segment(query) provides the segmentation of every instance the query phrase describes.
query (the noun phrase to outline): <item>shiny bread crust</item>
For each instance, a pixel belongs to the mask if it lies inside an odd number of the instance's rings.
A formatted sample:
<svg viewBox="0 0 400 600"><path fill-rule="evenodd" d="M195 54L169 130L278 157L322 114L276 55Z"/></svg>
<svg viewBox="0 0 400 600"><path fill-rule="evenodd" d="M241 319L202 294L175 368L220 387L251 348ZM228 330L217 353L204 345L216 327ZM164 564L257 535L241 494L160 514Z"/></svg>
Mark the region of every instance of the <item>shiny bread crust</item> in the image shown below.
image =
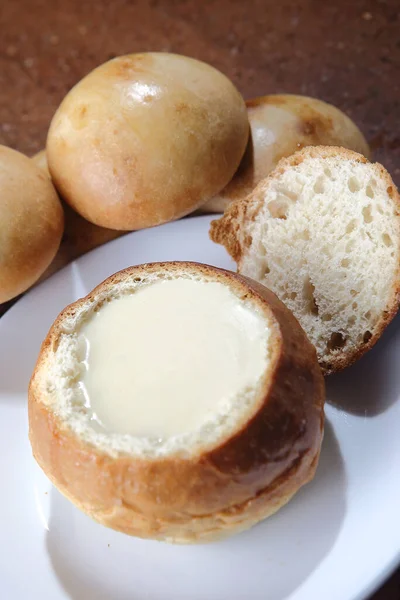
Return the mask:
<svg viewBox="0 0 400 600"><path fill-rule="evenodd" d="M34 457L55 486L80 509L102 524L130 535L181 543L191 543L215 540L245 529L277 511L306 483L312 479L317 465L323 434L324 412L324 383L314 350L296 319L278 298L263 286L245 277L206 265L176 262L151 264L128 268L114 275L95 288L89 295L66 308L56 320L44 341L29 387L29 434ZM161 270L170 277L189 272L226 285L239 297L251 299L271 321L272 354L262 391L255 412L243 422L239 422L234 433L221 439L219 443L188 456L168 455L161 458L149 458L121 454L116 457L84 442L69 427L46 402L45 391L40 384L40 379L59 336L64 319L106 289L111 291L123 278L133 278Z"/></svg>

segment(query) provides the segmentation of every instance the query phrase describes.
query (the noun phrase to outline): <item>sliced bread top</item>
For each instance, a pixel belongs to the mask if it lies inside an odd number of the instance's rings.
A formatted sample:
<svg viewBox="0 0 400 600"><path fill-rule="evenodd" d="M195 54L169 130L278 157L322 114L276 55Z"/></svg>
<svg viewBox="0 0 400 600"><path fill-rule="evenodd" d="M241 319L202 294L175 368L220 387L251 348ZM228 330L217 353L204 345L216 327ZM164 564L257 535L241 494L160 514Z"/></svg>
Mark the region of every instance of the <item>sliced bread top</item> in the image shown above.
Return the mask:
<svg viewBox="0 0 400 600"><path fill-rule="evenodd" d="M400 282L400 205L398 192L389 174L381 165L371 163L361 155L343 148L322 146L306 148L281 161L271 175L260 183L251 195L231 206L221 219L212 223L210 236L213 240L224 245L237 263L239 272L255 279L267 286L292 310L316 348L320 364L326 374L337 371L352 363L375 343L398 309Z"/></svg>

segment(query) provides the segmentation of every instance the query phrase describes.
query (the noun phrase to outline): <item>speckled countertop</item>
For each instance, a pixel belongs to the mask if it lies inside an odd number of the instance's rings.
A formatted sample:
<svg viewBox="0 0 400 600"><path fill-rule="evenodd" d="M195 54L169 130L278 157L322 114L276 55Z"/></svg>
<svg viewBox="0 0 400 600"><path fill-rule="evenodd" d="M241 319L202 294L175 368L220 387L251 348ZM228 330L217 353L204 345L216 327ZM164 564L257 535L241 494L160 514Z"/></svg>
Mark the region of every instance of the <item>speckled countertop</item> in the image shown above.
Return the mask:
<svg viewBox="0 0 400 600"><path fill-rule="evenodd" d="M374 158L384 164L399 186L400 177L400 0L279 0L136 0L98 0L94 2L47 0L0 0L0 142L31 155L43 147L50 119L65 93L86 73L109 58L122 53L153 50L177 52L196 57L215 65L232 79L246 98L277 92L295 93L316 96L334 104L349 114L364 132L374 151ZM377 600L400 600L400 571L373 598Z"/></svg>
<svg viewBox="0 0 400 600"><path fill-rule="evenodd" d="M99 0L95 2L30 0L1 0L0 6L0 142L33 154L44 145L47 128L54 111L65 94L82 76L106 59L122 53L151 50L171 51L190 55L211 63L230 76L246 98L267 93L288 92L317 96L336 105L350 115L363 130L375 151L375 157L386 166L400 185L400 3L396 0L342 0L327 2L320 0L246 0L175 0L159 1Z"/></svg>

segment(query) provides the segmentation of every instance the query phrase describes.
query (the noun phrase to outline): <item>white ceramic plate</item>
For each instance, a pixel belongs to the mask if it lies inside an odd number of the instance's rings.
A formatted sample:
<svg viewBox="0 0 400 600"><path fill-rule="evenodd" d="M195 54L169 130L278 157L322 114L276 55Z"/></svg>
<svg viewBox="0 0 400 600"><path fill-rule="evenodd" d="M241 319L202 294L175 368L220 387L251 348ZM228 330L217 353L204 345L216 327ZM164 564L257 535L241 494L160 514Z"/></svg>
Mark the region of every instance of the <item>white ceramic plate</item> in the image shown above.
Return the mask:
<svg viewBox="0 0 400 600"><path fill-rule="evenodd" d="M330 378L328 384L327 424L320 464L315 479L276 515L251 530L223 542L199 546L175 546L130 538L100 526L81 513L54 489L32 459L27 436L27 386L41 342L53 320L65 305L84 295L107 276L127 266L150 261L193 260L233 269L234 265L223 249L208 240L209 217L198 217L127 235L84 256L23 297L0 321L0 596L6 600L30 599L117 600L285 600L360 600L367 597L400 560L400 320L391 325L376 348L346 372Z"/></svg>

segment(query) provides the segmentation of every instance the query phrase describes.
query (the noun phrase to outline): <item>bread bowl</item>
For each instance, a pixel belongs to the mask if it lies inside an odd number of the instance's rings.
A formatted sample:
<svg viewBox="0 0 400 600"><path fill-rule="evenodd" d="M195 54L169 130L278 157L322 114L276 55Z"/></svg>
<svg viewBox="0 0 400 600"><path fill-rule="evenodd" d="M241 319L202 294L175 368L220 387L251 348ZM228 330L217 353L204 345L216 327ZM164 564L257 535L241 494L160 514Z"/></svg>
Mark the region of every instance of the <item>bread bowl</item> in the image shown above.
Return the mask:
<svg viewBox="0 0 400 600"><path fill-rule="evenodd" d="M63 211L56 192L48 177L29 158L18 152L4 146L0 147L0 303L8 301L26 290L37 281L53 259L58 249L63 231L64 223Z"/></svg>
<svg viewBox="0 0 400 600"><path fill-rule="evenodd" d="M327 375L350 365L374 345L398 310L400 297L400 203L399 194L388 172L378 163L372 164L364 156L343 148L319 146L305 148L287 159L282 159L270 176L261 182L249 197L231 205L222 219L212 222L210 235L215 242L223 244L237 263L239 272L255 279L272 289L296 316L316 349L321 367Z"/></svg>
<svg viewBox="0 0 400 600"><path fill-rule="evenodd" d="M313 348L295 318L270 290L240 275L198 263L154 263L130 268L113 275L84 298L66 308L56 320L44 342L29 387L29 434L34 456L50 479L66 497L98 522L133 536L183 543L211 541L248 528L278 510L315 474L323 432L324 383ZM192 410L198 415L188 428L180 425L180 406L191 405L186 417L193 420ZM128 391L129 402L137 404L136 417L123 412ZM206 413L201 413L192 402L197 399L208 402ZM178 406L172 402L163 405L163 397L183 400ZM145 413L152 406L154 422ZM206 391L203 399L198 394L198 388ZM165 431L165 418L172 427ZM158 410L166 417L159 419Z"/></svg>
<svg viewBox="0 0 400 600"><path fill-rule="evenodd" d="M246 103L251 130L249 142L240 165L233 178L223 190L201 208L201 212L223 212L232 201L244 198L274 169L281 158L289 156L303 147L320 145L341 146L360 153L369 158L370 154L369 147L362 133L355 123L344 113L334 106L321 100L305 96L285 94L263 96L245 101Z"/></svg>
<svg viewBox="0 0 400 600"><path fill-rule="evenodd" d="M98 67L78 83L65 97L52 120L47 140L47 158L52 178L61 196L77 212L96 225L118 230L135 230L160 224L189 214L222 189L232 177L244 153L249 131L246 107L240 94L228 78L211 66L191 58L167 53L144 53L118 57Z"/></svg>

